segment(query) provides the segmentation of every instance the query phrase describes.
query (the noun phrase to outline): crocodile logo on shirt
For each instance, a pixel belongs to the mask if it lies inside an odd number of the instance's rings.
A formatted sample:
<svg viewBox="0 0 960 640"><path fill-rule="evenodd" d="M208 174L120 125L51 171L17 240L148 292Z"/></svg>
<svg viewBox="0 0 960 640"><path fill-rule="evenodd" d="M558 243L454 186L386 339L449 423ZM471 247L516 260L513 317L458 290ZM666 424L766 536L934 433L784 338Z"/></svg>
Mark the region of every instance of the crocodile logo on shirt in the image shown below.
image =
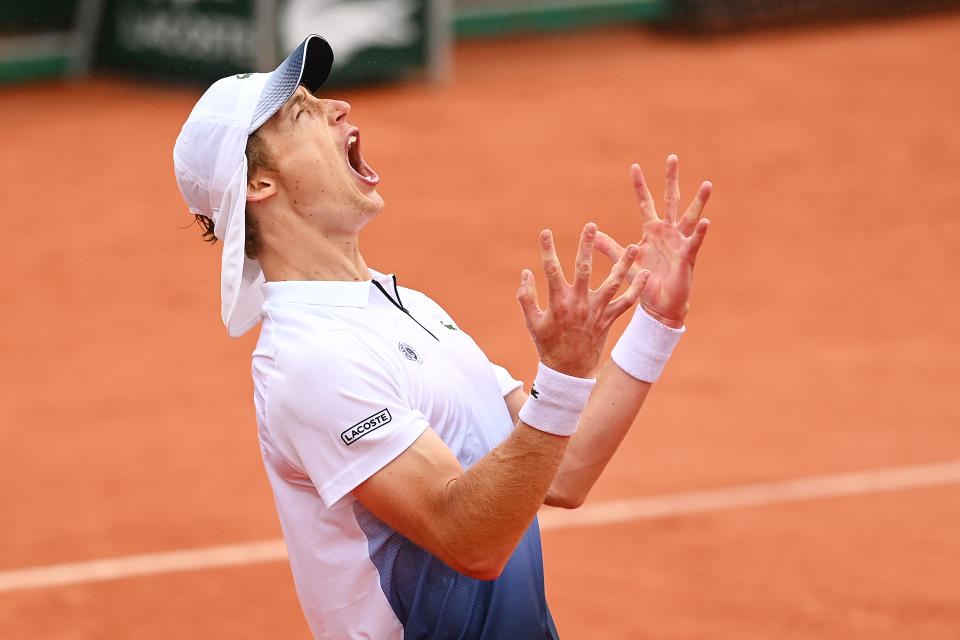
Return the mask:
<svg viewBox="0 0 960 640"><path fill-rule="evenodd" d="M391 422L392 417L388 409L385 408L355 424L341 433L341 437L344 443L348 446L375 430Z"/></svg>

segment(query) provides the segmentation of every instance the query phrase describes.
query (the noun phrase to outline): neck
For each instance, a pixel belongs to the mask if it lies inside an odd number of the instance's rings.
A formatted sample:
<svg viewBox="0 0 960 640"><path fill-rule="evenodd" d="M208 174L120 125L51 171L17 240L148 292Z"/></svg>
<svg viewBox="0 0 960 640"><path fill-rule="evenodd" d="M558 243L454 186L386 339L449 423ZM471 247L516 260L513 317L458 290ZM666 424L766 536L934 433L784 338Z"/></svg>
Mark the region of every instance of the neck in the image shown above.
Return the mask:
<svg viewBox="0 0 960 640"><path fill-rule="evenodd" d="M372 276L359 251L358 236L356 232L330 232L298 224L293 228L277 225L264 225L259 228L260 250L257 257L267 281L324 280L353 281L369 280Z"/></svg>

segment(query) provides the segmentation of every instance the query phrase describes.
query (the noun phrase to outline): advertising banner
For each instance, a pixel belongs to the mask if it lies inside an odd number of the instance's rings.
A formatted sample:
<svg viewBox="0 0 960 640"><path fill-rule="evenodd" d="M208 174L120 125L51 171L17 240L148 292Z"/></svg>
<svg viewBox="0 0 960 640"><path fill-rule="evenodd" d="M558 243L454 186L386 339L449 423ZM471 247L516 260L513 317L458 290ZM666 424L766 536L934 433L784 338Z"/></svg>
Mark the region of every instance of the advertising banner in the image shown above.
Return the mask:
<svg viewBox="0 0 960 640"><path fill-rule="evenodd" d="M336 60L330 84L357 84L388 80L431 65L431 28L437 21L431 19L429 0L108 0L98 60L100 66L173 78L208 82L236 72L270 70L309 33L324 35L334 49Z"/></svg>

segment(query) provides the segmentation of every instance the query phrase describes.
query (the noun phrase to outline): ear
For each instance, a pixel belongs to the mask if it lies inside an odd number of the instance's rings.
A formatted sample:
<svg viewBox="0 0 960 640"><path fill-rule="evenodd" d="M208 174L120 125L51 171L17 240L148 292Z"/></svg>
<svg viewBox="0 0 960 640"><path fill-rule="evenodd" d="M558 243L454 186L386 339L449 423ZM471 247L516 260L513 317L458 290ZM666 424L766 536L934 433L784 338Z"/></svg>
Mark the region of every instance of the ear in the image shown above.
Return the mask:
<svg viewBox="0 0 960 640"><path fill-rule="evenodd" d="M267 172L258 171L256 175L249 179L247 185L247 193L246 198L247 202L257 202L262 201L276 194L277 190L277 186L274 177Z"/></svg>

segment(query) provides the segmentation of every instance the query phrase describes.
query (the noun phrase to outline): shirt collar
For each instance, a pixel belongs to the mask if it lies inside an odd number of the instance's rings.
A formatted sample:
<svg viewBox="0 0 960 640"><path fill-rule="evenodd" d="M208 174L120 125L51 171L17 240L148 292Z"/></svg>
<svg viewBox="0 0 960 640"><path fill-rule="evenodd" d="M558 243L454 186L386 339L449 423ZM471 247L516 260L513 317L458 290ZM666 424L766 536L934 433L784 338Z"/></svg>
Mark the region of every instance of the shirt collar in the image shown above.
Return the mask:
<svg viewBox="0 0 960 640"><path fill-rule="evenodd" d="M370 292L372 288L372 279L362 281L278 281L266 282L261 286L265 303L292 303L342 307L364 307L368 304ZM371 277L389 291L393 288L395 279L392 274L386 274L370 269Z"/></svg>

